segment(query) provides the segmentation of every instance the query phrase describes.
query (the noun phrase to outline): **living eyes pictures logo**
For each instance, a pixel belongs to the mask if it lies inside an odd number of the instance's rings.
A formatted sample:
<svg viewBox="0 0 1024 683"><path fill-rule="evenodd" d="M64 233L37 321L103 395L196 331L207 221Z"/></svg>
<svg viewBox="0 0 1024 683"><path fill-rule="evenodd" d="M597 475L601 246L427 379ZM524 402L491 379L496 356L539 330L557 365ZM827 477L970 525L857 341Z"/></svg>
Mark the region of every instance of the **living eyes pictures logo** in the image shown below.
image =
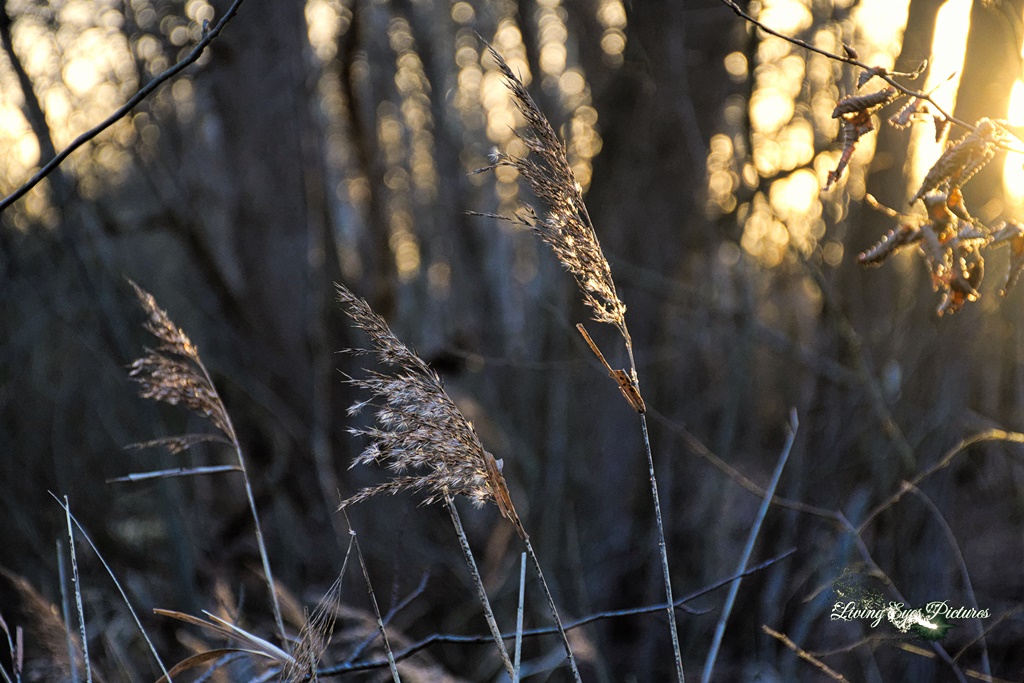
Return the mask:
<svg viewBox="0 0 1024 683"><path fill-rule="evenodd" d="M990 611L986 609L955 604L948 600L932 600L919 607L913 607L899 601L886 600L881 592L866 585L864 577L847 570L833 583L834 601L830 616L831 621L867 621L870 627L877 628L887 622L901 633L916 636L929 641L940 641L961 621L969 619L984 619L990 617Z"/></svg>

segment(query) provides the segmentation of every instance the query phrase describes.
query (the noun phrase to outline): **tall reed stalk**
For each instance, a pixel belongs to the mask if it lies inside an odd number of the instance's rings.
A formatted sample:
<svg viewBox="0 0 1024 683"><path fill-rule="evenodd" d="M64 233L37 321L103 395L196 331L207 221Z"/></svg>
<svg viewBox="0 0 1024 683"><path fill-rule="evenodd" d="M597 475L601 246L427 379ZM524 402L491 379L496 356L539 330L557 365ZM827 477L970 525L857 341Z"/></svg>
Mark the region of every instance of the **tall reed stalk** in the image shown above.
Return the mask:
<svg viewBox="0 0 1024 683"><path fill-rule="evenodd" d="M551 247L559 260L575 279L584 302L591 309L593 320L614 326L622 336L629 361L629 370L612 368L582 326L578 326L585 339L617 384L624 397L639 415L646 455L658 537L658 541L676 673L680 683L684 678L659 494L646 418L646 407L642 399L631 337L625 319L626 307L617 294L610 267L604 255L582 195L582 190L567 159L564 145L521 81L496 50L489 46L490 53L504 75L515 104L527 124L517 135L529 151L528 157L520 157L497 151L492 155L492 165L482 171L504 166L514 168L526 181L535 196L547 206L542 213L527 205L513 217L495 216L527 227Z"/></svg>
<svg viewBox="0 0 1024 683"><path fill-rule="evenodd" d="M181 469L132 475L122 480L136 480L167 476L186 476L217 471L240 471L254 526L255 535L278 637L284 642L285 632L273 576L242 448L226 408L195 346L184 332L172 322L166 312L157 305L154 297L133 282L129 281L148 316L145 327L160 343L155 349L147 349L146 355L130 364L130 376L139 384L141 397L176 405L183 405L196 415L210 422L218 431L213 434L189 434L150 441L136 446L163 446L178 454L199 442L214 441L230 444L238 465L228 467Z"/></svg>
<svg viewBox="0 0 1024 683"><path fill-rule="evenodd" d="M352 464L382 464L396 476L386 482L360 491L342 502L343 508L381 493L412 491L424 493L426 503L444 503L449 511L493 637L510 678L515 680L515 671L495 619L453 499L457 495L466 496L477 506L494 501L503 516L514 525L534 563L576 682L581 680L576 661L537 557L512 502L499 462L483 446L473 427L446 393L438 375L392 333L386 322L361 299L339 284L338 298L355 325L369 336L373 345L373 351L355 349L356 353L374 353L383 365L391 368L392 372L368 372L365 378L348 378L349 383L368 392L371 398L354 404L348 411L351 416L370 406L375 412L377 427L351 428L352 433L367 437L370 443Z"/></svg>

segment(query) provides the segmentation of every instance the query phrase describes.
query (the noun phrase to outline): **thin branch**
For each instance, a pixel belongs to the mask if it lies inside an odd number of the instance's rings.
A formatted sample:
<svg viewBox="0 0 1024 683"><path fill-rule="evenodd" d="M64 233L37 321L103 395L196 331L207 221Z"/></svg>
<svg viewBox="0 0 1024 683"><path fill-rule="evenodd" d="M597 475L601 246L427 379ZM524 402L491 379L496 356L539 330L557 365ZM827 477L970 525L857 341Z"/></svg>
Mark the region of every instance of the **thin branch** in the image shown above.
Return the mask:
<svg viewBox="0 0 1024 683"><path fill-rule="evenodd" d="M124 117L164 83L177 75L187 67L198 60L207 46L218 37L220 33L237 12L244 0L235 0L219 21L209 29L188 55L183 59L157 76L143 87L123 105L100 123L80 135L45 165L19 188L0 201L0 213L23 196L50 174L72 153Z"/></svg>
<svg viewBox="0 0 1024 683"><path fill-rule="evenodd" d="M754 522L751 528L738 565L737 573L742 573L750 559L755 543L771 502L772 497L780 479L794 444L799 423L796 410L792 409L790 417L789 432ZM724 635L728 619L738 593L741 581L737 579L730 587L718 621L702 675L702 683L709 683Z"/></svg>
<svg viewBox="0 0 1024 683"><path fill-rule="evenodd" d="M784 634L776 631L766 625L762 625L762 631L778 640L795 653L800 658L812 664L825 674L834 680L845 683L848 680L842 675L832 669L808 652L800 647Z"/></svg>
<svg viewBox="0 0 1024 683"><path fill-rule="evenodd" d="M390 608L383 618L384 626L388 626L393 618L424 592L429 575L424 573L417 587L397 604ZM349 662L354 661L359 658L368 646L376 639L378 634L371 634L365 638L357 645L353 648L344 661ZM351 540L349 546L349 551L346 552L345 563L347 566L348 556L351 551Z"/></svg>
<svg viewBox="0 0 1024 683"><path fill-rule="evenodd" d="M978 603L966 561L955 534L941 511L932 499L923 491L916 486L911 489L912 493L918 497L936 520L946 536L954 556L958 562L964 584L964 589L971 607L978 609ZM991 668L983 624L980 618L975 617L971 620L976 626L978 633L977 640L980 644L981 650L981 665L986 675L991 675Z"/></svg>
<svg viewBox="0 0 1024 683"><path fill-rule="evenodd" d="M786 559L795 553L797 549L793 548L783 553L750 568L741 574L727 577L676 600L675 607L696 614L702 613L688 608L685 603L695 600L728 585L736 580L757 573ZM434 634L395 653L395 661L404 660L433 645L442 643L481 644L492 642L493 635L480 635ZM564 627L567 632L601 620L661 612L667 608L665 603L647 606L598 612L565 624ZM379 669L389 665L388 660L371 660L326 667L319 670L316 675L320 677L338 676L352 672ZM522 638L529 638L553 635L558 632L556 626L523 630ZM502 634L502 638L512 639L516 637L516 633Z"/></svg>
<svg viewBox="0 0 1024 683"><path fill-rule="evenodd" d="M895 583L881 568L874 559L859 532L842 511L837 511L837 516L844 528L851 536L865 562L871 570L881 576L899 602L909 605L909 602L896 587ZM960 683L966 683L963 672L945 649L937 642L932 642L931 646L938 658L948 665L956 679Z"/></svg>
<svg viewBox="0 0 1024 683"><path fill-rule="evenodd" d="M766 25L746 12L733 0L719 0L738 16L769 34L802 48L821 55L838 62L845 63L866 70L873 70L873 67L849 55L839 55L817 47L805 41L782 33ZM878 72L874 74L902 93L929 102L946 120L973 131L977 127L953 116L945 111L939 104L934 101L929 93L912 90L893 79L894 74Z"/></svg>
<svg viewBox="0 0 1024 683"><path fill-rule="evenodd" d="M913 488L919 486L921 482L945 467L949 466L958 454L975 444L988 441L1004 441L1012 443L1024 444L1024 433L1012 432L994 428L980 432L962 440L951 449L933 466L901 485L900 489L870 512L855 530L856 534L860 535L870 522L887 509L896 503Z"/></svg>

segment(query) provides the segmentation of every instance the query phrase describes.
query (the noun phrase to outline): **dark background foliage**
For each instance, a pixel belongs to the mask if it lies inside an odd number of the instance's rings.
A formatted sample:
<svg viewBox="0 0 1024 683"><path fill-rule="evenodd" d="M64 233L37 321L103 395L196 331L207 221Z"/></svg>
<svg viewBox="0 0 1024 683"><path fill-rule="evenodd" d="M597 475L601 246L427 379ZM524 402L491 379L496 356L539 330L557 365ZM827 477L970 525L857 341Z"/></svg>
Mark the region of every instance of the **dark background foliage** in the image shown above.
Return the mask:
<svg viewBox="0 0 1024 683"><path fill-rule="evenodd" d="M1000 299L994 289L1006 256L993 256L981 301L942 319L922 262L908 254L877 270L862 270L853 257L894 226L864 203L865 190L900 208L914 192L911 133L882 126L835 191L818 193L839 152L830 111L837 98L854 90L857 73L756 32L715 0L328 1L248 0L203 58L61 167L0 219L0 565L12 574L0 582L0 611L9 625L25 625L28 655L43 678L67 668L64 632L44 602L61 603L56 543L66 543L63 513L47 492L65 495L123 582L168 662L186 656L199 634L148 614L153 606L192 612L235 604L246 627L271 632L242 483L228 475L140 484L105 483L133 471L230 461L213 445L181 454L121 449L128 444L203 427L182 411L138 399L124 369L150 343L125 276L148 288L198 345L246 449L274 571L298 604L313 605L339 572L349 536L336 503L380 475L346 468L360 448L344 408L356 398L340 379L361 361L334 352L362 342L332 300L333 280L364 296L436 370L503 469L566 618L658 602L663 595L639 425L573 328L588 317L569 277L539 241L525 232L466 212L510 212L527 197L510 174L477 174L493 145L510 145L511 105L478 36L500 49L564 137L628 314L652 429L676 593L683 596L733 573L760 499L707 457L709 451L760 487L769 480L793 406L801 425L778 495L857 521L962 440L985 429L1024 425L1022 293ZM772 505L754 553L755 563L795 548L794 555L743 582L716 671L720 680L812 680L817 673L759 627L767 623L853 680L952 680L928 645L885 626L830 621L833 581L846 569L892 584L914 605L938 599L989 609L983 648L975 621L963 621L943 644L960 666L1015 681L1021 677L1022 524L1020 447L996 442L971 447L878 517L856 539L832 517ZM2 13L0 189L9 193L38 165L185 53L229 3L170 0L11 2ZM444 512L399 496L369 501L350 511L384 611L414 596L389 624L402 637L486 631ZM771 1L748 11L817 44L910 68L937 50L958 54L957 46L934 40L941 1L910 0L904 32L897 7L870 12L879 3ZM1021 1L974 2L960 78L945 89L963 120L1006 117L1020 65ZM667 626L660 614L608 619L575 632L577 652L589 680L668 680L672 670ZM94 660L109 680L158 678L98 562L82 551L83 588ZM463 514L503 626L512 627L518 580L518 548L512 530L492 507ZM445 645L416 664L468 680L491 680L501 669L488 645ZM679 619L687 673L700 671L724 594L700 597ZM967 205L987 222L1015 215L1001 157L965 188ZM342 660L372 627L364 586L349 567L333 660ZM616 368L627 364L613 330L588 325ZM553 639L528 643L525 658L542 670L561 646ZM527 622L547 624L546 608L531 585ZM898 25L887 43L879 15Z"/></svg>

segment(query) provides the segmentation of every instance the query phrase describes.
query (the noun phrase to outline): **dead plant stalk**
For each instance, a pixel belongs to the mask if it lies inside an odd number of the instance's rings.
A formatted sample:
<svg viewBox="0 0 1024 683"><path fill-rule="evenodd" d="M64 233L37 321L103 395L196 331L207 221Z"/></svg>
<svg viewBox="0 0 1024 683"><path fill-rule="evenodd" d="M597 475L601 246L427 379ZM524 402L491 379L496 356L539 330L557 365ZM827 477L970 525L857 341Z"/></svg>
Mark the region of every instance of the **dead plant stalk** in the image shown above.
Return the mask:
<svg viewBox="0 0 1024 683"><path fill-rule="evenodd" d="M338 284L338 297L355 325L369 336L373 345L373 351L355 349L355 353L374 353L382 364L391 368L391 372L368 372L365 378L348 378L349 383L368 392L371 397L350 407L349 414L353 416L369 405L375 411L377 427L351 428L353 434L367 437L370 443L352 464L382 464L395 475L382 484L361 490L341 503L343 508L378 494L414 491L426 494L425 503L444 503L450 514L490 629L504 666L513 681L517 676L494 616L454 502L454 496L463 495L477 505L494 502L504 517L513 524L524 543L537 571L575 679L581 681L575 658L538 560L513 504L499 462L483 446L471 423L465 418L445 391L440 378L428 365L393 334L385 321L362 300Z"/></svg>
<svg viewBox="0 0 1024 683"><path fill-rule="evenodd" d="M130 375L140 386L140 396L174 405L183 404L196 415L208 421L218 430L219 434L189 434L151 441L138 446L163 445L176 454L202 441L219 441L231 444L241 474L254 526L255 534L278 636L284 642L285 634L282 616L252 488L241 446L230 417L216 388L195 346L184 332L172 322L166 312L157 305L154 297L133 282L129 281L149 317L144 328L160 341L159 346L131 364ZM185 476L201 473L202 468L175 472L174 476ZM165 472L154 476L165 476Z"/></svg>
<svg viewBox="0 0 1024 683"><path fill-rule="evenodd" d="M664 527L644 402L641 396L632 342L625 318L626 307L617 294L609 263L604 255L583 198L581 185L577 181L567 158L564 145L521 81L496 50L489 46L490 53L504 76L516 107L525 120L527 126L516 134L530 153L528 157L518 157L496 150L492 155L492 165L483 171L505 166L515 169L526 181L535 196L547 206L543 214L528 205L513 217L488 215L522 225L536 234L550 246L561 263L574 277L585 304L591 309L594 321L613 325L622 336L629 359L629 370L613 369L582 326L577 327L634 410L639 414L654 508L669 623L677 678L683 683L684 675L675 613Z"/></svg>

